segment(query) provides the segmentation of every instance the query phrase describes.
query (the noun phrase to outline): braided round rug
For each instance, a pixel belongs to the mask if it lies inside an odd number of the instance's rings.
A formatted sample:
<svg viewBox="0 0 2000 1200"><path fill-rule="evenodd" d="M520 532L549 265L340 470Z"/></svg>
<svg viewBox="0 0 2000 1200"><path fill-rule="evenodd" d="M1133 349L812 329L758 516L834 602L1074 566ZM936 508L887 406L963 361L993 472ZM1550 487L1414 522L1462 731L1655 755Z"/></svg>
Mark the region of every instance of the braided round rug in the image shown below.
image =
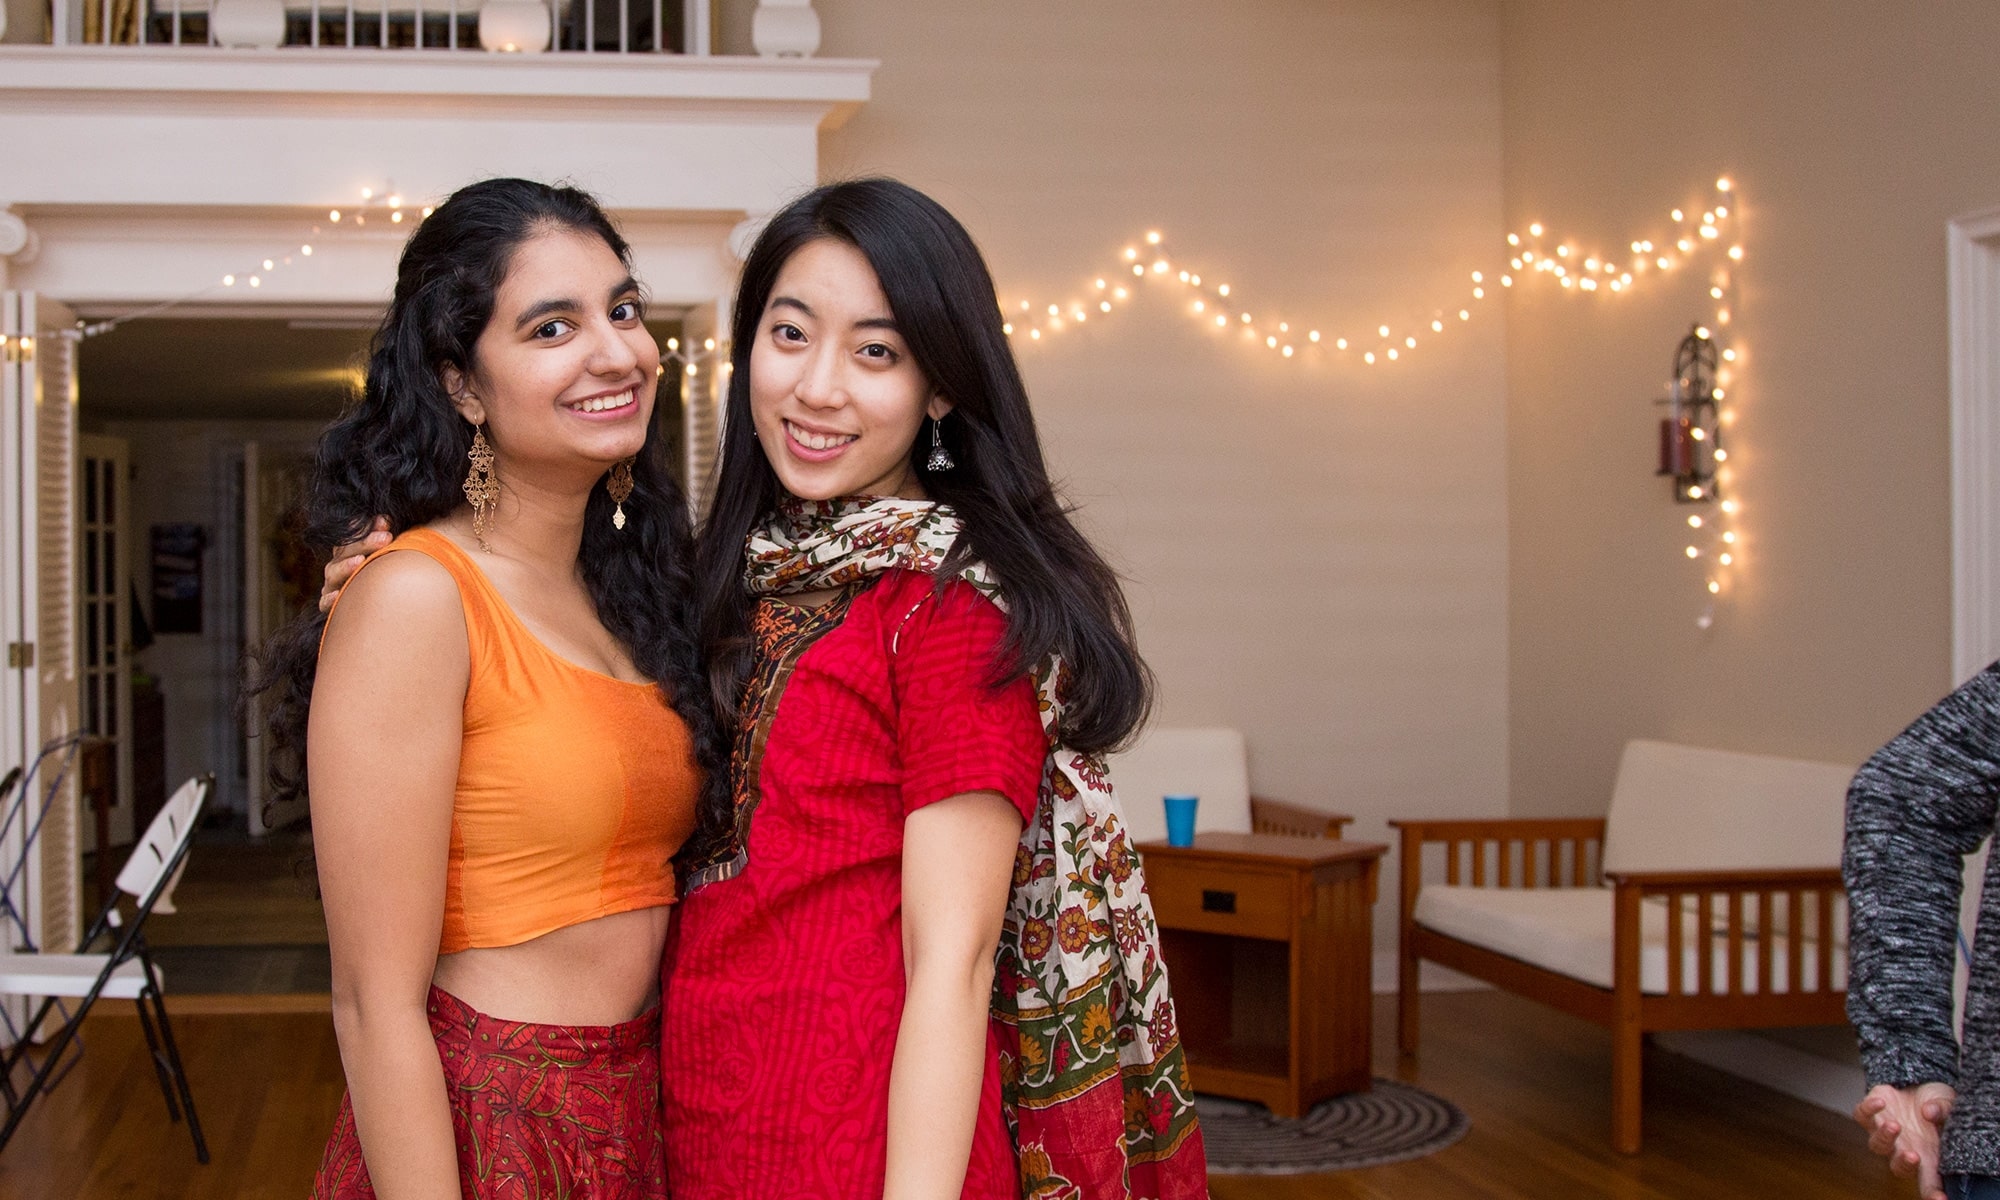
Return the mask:
<svg viewBox="0 0 2000 1200"><path fill-rule="evenodd" d="M1316 1105L1297 1121L1272 1115L1263 1105L1199 1094L1195 1101L1211 1174L1280 1175L1320 1173L1399 1163L1428 1155L1460 1141L1471 1125L1467 1116L1452 1103L1417 1087L1377 1077L1370 1091L1331 1098Z"/></svg>

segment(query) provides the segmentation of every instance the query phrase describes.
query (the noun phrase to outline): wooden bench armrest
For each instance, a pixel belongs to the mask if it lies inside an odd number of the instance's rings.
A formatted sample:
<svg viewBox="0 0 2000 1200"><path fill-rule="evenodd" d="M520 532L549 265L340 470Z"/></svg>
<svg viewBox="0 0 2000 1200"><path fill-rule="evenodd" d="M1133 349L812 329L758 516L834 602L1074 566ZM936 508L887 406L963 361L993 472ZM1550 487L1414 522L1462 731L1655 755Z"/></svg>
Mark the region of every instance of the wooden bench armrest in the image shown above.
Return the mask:
<svg viewBox="0 0 2000 1200"><path fill-rule="evenodd" d="M1601 840L1605 830L1605 818L1492 818L1488 819L1392 819L1388 823L1399 831L1404 839L1414 838L1424 842L1478 840L1508 840L1562 838L1587 838Z"/></svg>
<svg viewBox="0 0 2000 1200"><path fill-rule="evenodd" d="M1782 1003L1784 997L1826 1000L1841 995L1834 985L1836 956L1846 953L1838 944L1845 894L1841 872L1836 868L1622 871L1605 875L1615 888L1614 931L1614 989L1637 996L1641 982L1642 906L1648 900L1665 903L1666 997L1742 1003ZM1775 967L1783 965L1783 988L1775 987ZM1716 942L1721 942L1720 968L1716 962ZM1812 963L1811 987L1804 968Z"/></svg>
<svg viewBox="0 0 2000 1200"><path fill-rule="evenodd" d="M1817 868L1716 870L1624 871L1606 873L1605 879L1620 888L1634 888L1642 892L1686 892L1705 891L1709 893L1838 889L1845 888L1839 868Z"/></svg>
<svg viewBox="0 0 2000 1200"><path fill-rule="evenodd" d="M1350 815L1331 813L1252 795L1250 805L1253 831L1257 833L1335 839L1341 838L1343 827L1355 819Z"/></svg>

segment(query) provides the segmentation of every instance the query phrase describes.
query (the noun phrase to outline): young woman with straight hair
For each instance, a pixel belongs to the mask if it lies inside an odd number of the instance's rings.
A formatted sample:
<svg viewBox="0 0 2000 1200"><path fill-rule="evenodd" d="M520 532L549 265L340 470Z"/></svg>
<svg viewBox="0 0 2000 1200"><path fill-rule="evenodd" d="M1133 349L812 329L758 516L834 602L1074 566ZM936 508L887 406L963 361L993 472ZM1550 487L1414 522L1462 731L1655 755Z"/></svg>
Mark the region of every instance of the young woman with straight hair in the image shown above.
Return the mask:
<svg viewBox="0 0 2000 1200"><path fill-rule="evenodd" d="M455 192L414 231L402 255L393 300L372 345L363 397L322 436L305 506L309 541L326 549L355 538L380 514L393 534L330 605L280 634L266 656L264 686L276 693L273 733L305 769L280 781L293 793L309 783L315 854L332 951L334 1019L349 1089L315 1184L315 1197L650 1200L666 1196L658 1094L658 962L676 892L669 862L692 827L715 723L695 642L686 500L662 464L651 414L660 366L626 245L593 200L575 189L497 178Z"/></svg>
<svg viewBox="0 0 2000 1200"><path fill-rule="evenodd" d="M678 1200L760 1196L909 1200L954 1197L1205 1197L1205 1166L1152 914L1101 756L1134 733L1148 710L1150 686L1116 576L1071 523L1050 482L985 264L966 231L936 202L895 180L871 179L819 187L772 218L748 256L737 296L717 494L698 549L704 642L714 703L737 718L731 794L705 806L666 966L662 1052L669 1173Z"/></svg>

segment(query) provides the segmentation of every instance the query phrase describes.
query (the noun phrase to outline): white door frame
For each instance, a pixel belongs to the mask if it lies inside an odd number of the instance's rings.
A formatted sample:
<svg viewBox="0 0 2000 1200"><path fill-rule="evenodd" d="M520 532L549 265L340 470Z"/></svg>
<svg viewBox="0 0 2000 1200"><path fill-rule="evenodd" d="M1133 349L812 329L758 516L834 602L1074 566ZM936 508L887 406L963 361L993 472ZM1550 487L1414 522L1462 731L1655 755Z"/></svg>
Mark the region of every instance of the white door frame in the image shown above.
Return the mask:
<svg viewBox="0 0 2000 1200"><path fill-rule="evenodd" d="M1960 683L2000 656L2000 206L1954 219L1948 226L1953 574L1952 670L1954 684Z"/></svg>

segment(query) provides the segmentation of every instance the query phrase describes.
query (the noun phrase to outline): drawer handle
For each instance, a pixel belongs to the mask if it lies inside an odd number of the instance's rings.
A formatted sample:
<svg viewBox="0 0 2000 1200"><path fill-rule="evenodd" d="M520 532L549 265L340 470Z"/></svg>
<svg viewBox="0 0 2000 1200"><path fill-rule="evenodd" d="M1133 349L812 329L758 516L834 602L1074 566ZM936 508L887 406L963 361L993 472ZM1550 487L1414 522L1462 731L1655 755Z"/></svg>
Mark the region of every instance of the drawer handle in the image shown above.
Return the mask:
<svg viewBox="0 0 2000 1200"><path fill-rule="evenodd" d="M1232 914L1236 912L1236 895L1235 891L1203 890L1202 895L1202 910L1208 912Z"/></svg>

